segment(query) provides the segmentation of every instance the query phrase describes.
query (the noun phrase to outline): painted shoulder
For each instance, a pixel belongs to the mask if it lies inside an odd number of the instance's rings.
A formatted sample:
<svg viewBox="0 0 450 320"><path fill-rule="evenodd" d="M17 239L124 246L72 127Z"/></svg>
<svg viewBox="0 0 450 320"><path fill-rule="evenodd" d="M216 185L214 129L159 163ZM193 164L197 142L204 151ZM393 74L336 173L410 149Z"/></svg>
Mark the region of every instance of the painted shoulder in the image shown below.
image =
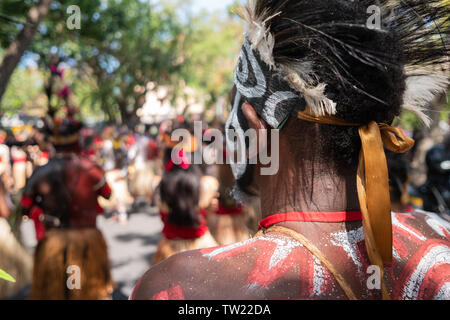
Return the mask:
<svg viewBox="0 0 450 320"><path fill-rule="evenodd" d="M141 292L145 292L144 297L159 300L181 298L191 300L204 300L243 299L258 300L265 299L308 298L320 293L326 280L327 273L317 260L299 243L289 238L271 234L230 245L194 251L176 255L159 265L152 268L144 278L137 291L136 299L142 298ZM301 289L298 279L300 274L308 284ZM151 283L151 288L147 285Z"/></svg>
<svg viewBox="0 0 450 320"><path fill-rule="evenodd" d="M205 268L204 263L205 259L203 258L201 253L197 250L177 254L162 262L152 267L138 282L130 298L132 300L191 300L192 291L201 290L201 285L205 278L209 275L208 268Z"/></svg>
<svg viewBox="0 0 450 320"><path fill-rule="evenodd" d="M438 300L442 299L446 300L450 299L450 224L436 214L423 211L416 211L412 213L402 214L393 214L393 232L394 236L393 251L395 260L400 272L393 272L392 277L395 283L393 290L393 298L404 300L429 300L434 299Z"/></svg>
<svg viewBox="0 0 450 320"><path fill-rule="evenodd" d="M394 235L396 233L415 242L419 241L423 241L431 239L436 239L450 241L450 223L442 218L437 214L420 210L416 210L411 213L392 213L392 219Z"/></svg>

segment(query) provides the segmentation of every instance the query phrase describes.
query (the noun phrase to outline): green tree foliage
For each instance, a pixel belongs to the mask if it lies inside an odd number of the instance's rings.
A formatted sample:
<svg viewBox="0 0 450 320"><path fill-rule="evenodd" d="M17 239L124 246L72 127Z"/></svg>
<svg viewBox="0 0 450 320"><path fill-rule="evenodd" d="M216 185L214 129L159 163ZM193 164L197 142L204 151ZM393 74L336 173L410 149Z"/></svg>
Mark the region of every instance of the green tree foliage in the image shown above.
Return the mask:
<svg viewBox="0 0 450 320"><path fill-rule="evenodd" d="M2 101L2 111L10 115L20 111L34 114L35 115L42 115L42 110L44 110L47 104L45 94L43 90L43 73L36 69L30 68L19 67L15 71L10 81L6 92Z"/></svg>
<svg viewBox="0 0 450 320"><path fill-rule="evenodd" d="M71 89L74 93L74 104L84 111L96 115L101 109L109 120L116 120L120 118L124 121L133 120L137 110L143 105L147 91L147 84L151 81L159 85L169 85L174 88L173 99L177 96L179 87L190 86L209 97L208 105L213 105L219 97L227 95L231 85L234 65L239 48L242 31L241 26L232 14L208 14L204 12L196 16L184 14L182 7L190 2L183 0L174 2L162 1L157 5L151 5L148 1L126 0L81 0L77 1L59 0L53 2L50 12L41 25L29 51L38 54L37 62L45 82L49 76L49 69L52 56L57 56L71 67L70 76ZM7 47L20 30L25 14L35 1L4 0L0 4L0 30L0 43L3 48ZM16 83L21 83L25 86L31 83L31 79L24 79L27 69L16 72L1 108L8 111L30 106L31 92L18 98L12 96L21 92ZM66 12L68 5L77 4L81 10L81 30L68 30L66 23L70 15Z"/></svg>
<svg viewBox="0 0 450 320"><path fill-rule="evenodd" d="M209 104L213 105L219 97L228 95L233 84L233 72L241 46L243 35L242 25L232 10L228 15L219 14L205 15L192 18L191 23L195 27L188 36L186 43L186 60L190 62L184 65L184 75L187 83L197 89L209 95Z"/></svg>

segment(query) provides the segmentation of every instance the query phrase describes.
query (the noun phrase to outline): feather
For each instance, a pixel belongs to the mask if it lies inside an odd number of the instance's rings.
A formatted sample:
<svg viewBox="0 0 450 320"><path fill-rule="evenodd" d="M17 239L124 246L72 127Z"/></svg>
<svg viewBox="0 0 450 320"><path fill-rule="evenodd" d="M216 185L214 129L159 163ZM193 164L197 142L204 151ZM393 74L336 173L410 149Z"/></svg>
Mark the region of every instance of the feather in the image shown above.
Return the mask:
<svg viewBox="0 0 450 320"><path fill-rule="evenodd" d="M426 67L448 65L448 47L444 36L450 33L450 7L438 0L362 0L358 1L338 0L250 0L241 15L244 20L245 31L254 49L259 52L263 61L289 81L292 88L302 94L317 114L327 113L337 114L341 101L338 97L335 103L328 95L330 90L345 90L348 95L362 97L368 101L366 109L383 105L387 113L398 113L404 88L404 84L395 84L406 80L406 91L404 95L404 109L414 109L425 123L429 123L423 109L444 86L441 78L435 70L440 69ZM392 83L385 85L396 89L400 100L395 97L393 92L387 96L376 91L376 83L369 83L361 74L361 70L380 75L376 81L384 81L383 77ZM376 28L368 28L368 8L374 5L380 8L380 26ZM392 73L407 75L411 71L430 70L423 74L424 78L392 77ZM377 120L389 120L393 114L389 114L386 119ZM427 79L434 79L426 86ZM358 63L358 71L352 69ZM334 92L333 99L340 94Z"/></svg>
<svg viewBox="0 0 450 320"><path fill-rule="evenodd" d="M326 84L320 84L315 87L309 87L307 83L296 73L289 73L286 77L287 82L291 85L293 89L299 92L303 93L304 98L311 112L316 116L323 116L327 114L332 115L336 114L336 103L326 97L325 92Z"/></svg>
<svg viewBox="0 0 450 320"><path fill-rule="evenodd" d="M275 38L267 27L267 23L274 18L280 15L282 12L258 8L258 1L254 0L249 0L248 4L241 13L244 23L244 27L245 33L252 44L252 49L257 50L264 62L272 69L278 70L273 57L273 51L275 44ZM320 82L316 87L309 84L316 81L317 77L312 70L311 63L307 61L292 64L292 69L286 66L284 67L286 76L285 78L293 89L300 93L305 99L313 111L318 115L325 115L325 113L336 114L336 103L327 98L325 94L325 90L326 84Z"/></svg>
<svg viewBox="0 0 450 320"><path fill-rule="evenodd" d="M267 28L267 24L275 15L266 17L263 15L257 15L256 10L257 0L249 0L249 4L245 7L241 14L244 21L244 29L247 36L252 45L252 49L258 51L263 61L272 68L274 68L275 64L273 57L273 49L275 44L275 40L273 36Z"/></svg>
<svg viewBox="0 0 450 320"><path fill-rule="evenodd" d="M408 75L406 82L406 90L404 96L404 100L403 109L416 113L426 126L430 127L431 123L431 119L425 113L425 107L430 105L433 101L441 95L446 93L448 88L448 78L444 76L436 74L427 74Z"/></svg>

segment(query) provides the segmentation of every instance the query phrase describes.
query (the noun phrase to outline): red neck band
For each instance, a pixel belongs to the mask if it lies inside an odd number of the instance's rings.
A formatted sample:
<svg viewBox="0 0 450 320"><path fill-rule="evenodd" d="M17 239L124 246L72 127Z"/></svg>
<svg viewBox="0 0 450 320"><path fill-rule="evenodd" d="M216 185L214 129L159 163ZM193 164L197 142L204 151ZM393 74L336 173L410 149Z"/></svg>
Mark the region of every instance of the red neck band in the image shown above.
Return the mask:
<svg viewBox="0 0 450 320"><path fill-rule="evenodd" d="M298 212L291 212L285 213L277 214L270 216L262 220L259 225L260 228L264 228L266 229L272 226L282 222L308 222L331 223L351 222L362 221L362 212L312 212L308 213Z"/></svg>

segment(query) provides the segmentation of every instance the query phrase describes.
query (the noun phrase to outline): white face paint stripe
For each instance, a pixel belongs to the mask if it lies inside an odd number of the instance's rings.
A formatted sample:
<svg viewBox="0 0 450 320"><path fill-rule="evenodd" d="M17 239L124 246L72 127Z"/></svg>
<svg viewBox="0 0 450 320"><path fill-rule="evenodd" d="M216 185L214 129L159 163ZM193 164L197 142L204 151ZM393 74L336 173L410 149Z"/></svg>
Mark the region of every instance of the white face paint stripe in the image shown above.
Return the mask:
<svg viewBox="0 0 450 320"><path fill-rule="evenodd" d="M276 116L277 108L279 103L290 99L294 99L298 98L298 95L288 91L279 91L274 93L267 99L265 103L265 107L263 111L264 117L270 126L274 128L278 127L278 123L276 121L277 117Z"/></svg>
<svg viewBox="0 0 450 320"><path fill-rule="evenodd" d="M240 58L243 68L242 72L238 72L239 64L235 73L235 84L239 92L243 95L248 98L259 98L263 97L266 92L267 88L267 83L263 72L252 50L249 42L246 37L241 53ZM245 84L249 78L249 74L248 61L251 64L257 84L252 87L246 87Z"/></svg>
<svg viewBox="0 0 450 320"><path fill-rule="evenodd" d="M242 48L240 53L239 60L237 68L239 68L239 63L241 63L242 69L240 72L236 71L235 74L235 82L238 83L245 83L248 79L249 75L249 71L247 58L244 52L244 50L246 49Z"/></svg>
<svg viewBox="0 0 450 320"><path fill-rule="evenodd" d="M427 272L434 266L440 264L450 264L450 247L446 246L436 246L429 251L422 259L411 276L404 288L402 299L407 300L417 300L420 288Z"/></svg>
<svg viewBox="0 0 450 320"><path fill-rule="evenodd" d="M240 179L244 174L247 166L245 141L243 131L239 122L238 116L237 114L240 107L241 94L237 91L235 98L233 108L229 117L226 123L226 130L233 130L230 128L234 128L234 132L237 136L238 142L231 138L234 136L227 131L226 137L226 141L227 147L231 155L229 159L233 174L236 179ZM240 155L238 155L238 161L234 162L234 157L235 153L240 151ZM236 141L238 144L238 150L236 150L235 146Z"/></svg>

